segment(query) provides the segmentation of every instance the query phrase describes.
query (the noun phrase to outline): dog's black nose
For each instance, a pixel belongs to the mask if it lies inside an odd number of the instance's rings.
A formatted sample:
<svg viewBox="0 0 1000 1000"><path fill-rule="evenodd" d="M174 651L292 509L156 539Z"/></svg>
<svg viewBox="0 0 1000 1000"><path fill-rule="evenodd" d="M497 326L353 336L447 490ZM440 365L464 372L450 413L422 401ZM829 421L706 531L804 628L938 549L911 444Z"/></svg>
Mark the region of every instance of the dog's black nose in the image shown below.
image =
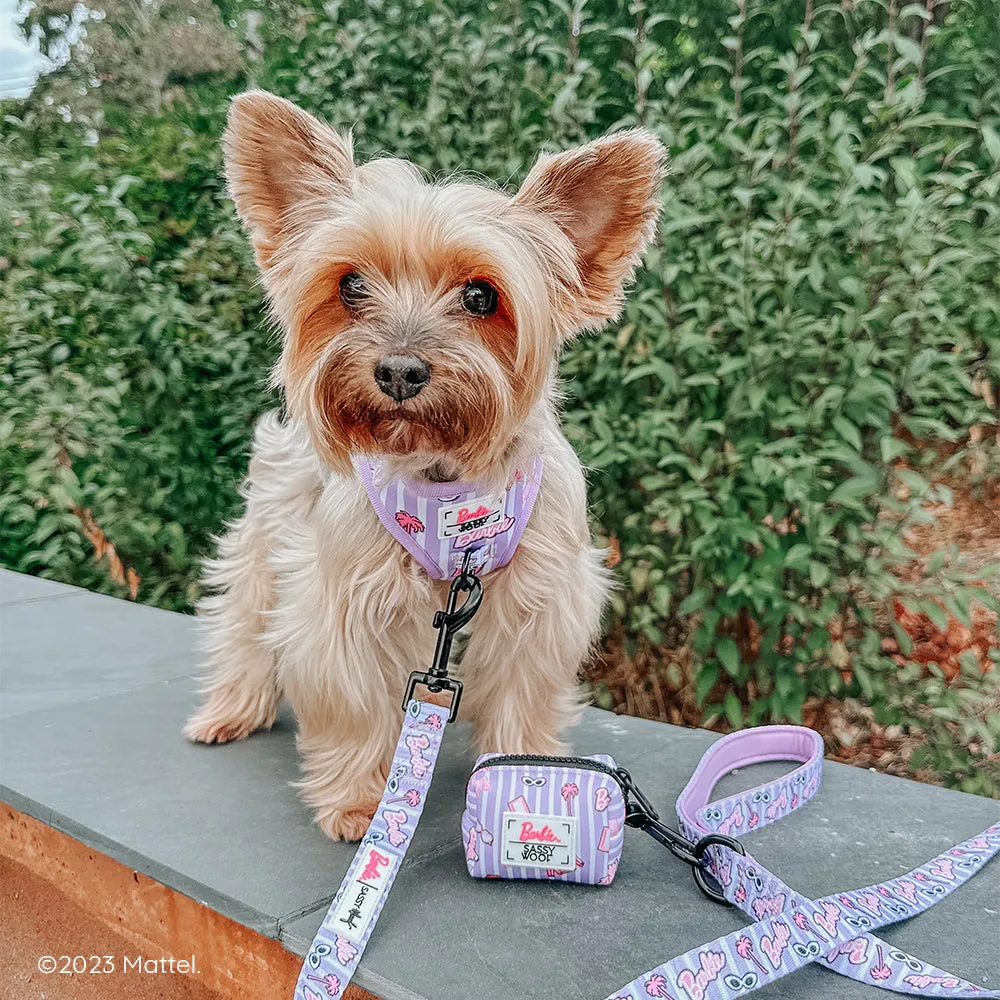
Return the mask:
<svg viewBox="0 0 1000 1000"><path fill-rule="evenodd" d="M415 396L430 382L430 367L424 360L411 355L388 355L380 359L375 369L374 376L380 390L398 402Z"/></svg>

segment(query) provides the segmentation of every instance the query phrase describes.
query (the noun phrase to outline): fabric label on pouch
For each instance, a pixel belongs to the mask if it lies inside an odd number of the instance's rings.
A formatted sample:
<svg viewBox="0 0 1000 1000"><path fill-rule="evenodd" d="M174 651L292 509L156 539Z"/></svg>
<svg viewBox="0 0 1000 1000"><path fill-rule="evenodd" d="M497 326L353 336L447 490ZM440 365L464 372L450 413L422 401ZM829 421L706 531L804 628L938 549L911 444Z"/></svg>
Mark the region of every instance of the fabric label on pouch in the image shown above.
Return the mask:
<svg viewBox="0 0 1000 1000"><path fill-rule="evenodd" d="M577 854L577 818L570 816L529 815L524 813L504 812L502 822L501 863L508 866L568 870L575 870Z"/></svg>

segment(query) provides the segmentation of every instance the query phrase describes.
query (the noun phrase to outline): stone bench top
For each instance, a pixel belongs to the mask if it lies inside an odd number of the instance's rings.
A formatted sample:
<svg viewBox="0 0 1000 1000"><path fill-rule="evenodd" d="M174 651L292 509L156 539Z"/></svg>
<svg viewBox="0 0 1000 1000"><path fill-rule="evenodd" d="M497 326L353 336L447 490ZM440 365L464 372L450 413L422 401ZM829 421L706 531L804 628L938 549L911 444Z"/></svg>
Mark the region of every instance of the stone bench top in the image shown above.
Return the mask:
<svg viewBox="0 0 1000 1000"><path fill-rule="evenodd" d="M303 954L354 853L354 846L329 841L313 824L290 784L297 776L293 717L285 710L271 732L220 748L189 745L181 738L181 726L197 700L192 619L0 570L0 800ZM465 780L475 756L462 723L448 732L426 812L354 982L386 1000L599 1000L658 963L747 923L743 913L711 903L698 892L687 868L641 832L628 830L621 867L612 888L472 880L466 873L460 836ZM754 855L798 890L812 897L895 877L996 821L1000 803L828 762L820 795L800 812L745 839ZM995 862L929 913L883 932L890 943L990 988L1000 989L1000 863ZM571 738L577 753L609 752L625 765L665 816L713 735L589 709ZM875 991L813 965L760 993L772 997L877 998ZM727 779L721 791L731 792L787 770L779 765L757 765Z"/></svg>

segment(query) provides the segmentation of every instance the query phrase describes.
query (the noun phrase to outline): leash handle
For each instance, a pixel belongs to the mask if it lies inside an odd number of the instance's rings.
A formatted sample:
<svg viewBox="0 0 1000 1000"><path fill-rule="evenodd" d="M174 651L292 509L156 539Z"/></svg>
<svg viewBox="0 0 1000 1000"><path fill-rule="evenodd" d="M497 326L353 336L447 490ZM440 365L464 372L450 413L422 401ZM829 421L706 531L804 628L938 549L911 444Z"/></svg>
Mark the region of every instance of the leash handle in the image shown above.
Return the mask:
<svg viewBox="0 0 1000 1000"><path fill-rule="evenodd" d="M672 1000L733 1000L756 990L814 961L850 978L897 992L925 996L999 998L1000 992L986 990L917 959L875 937L870 931L921 913L967 880L1000 850L1000 823L908 874L886 882L812 901L799 895L749 855L742 855L727 845L713 845L708 852L709 870L718 883L722 897L751 915L756 923L683 954L639 977L606 1000L646 1000L660 996ZM677 801L678 825L689 839L746 833L783 818L801 806L819 790L824 745L817 733L801 727L772 725L723 736L706 753ZM717 801L710 800L718 781L737 767L774 760L798 760L801 765L780 778Z"/></svg>

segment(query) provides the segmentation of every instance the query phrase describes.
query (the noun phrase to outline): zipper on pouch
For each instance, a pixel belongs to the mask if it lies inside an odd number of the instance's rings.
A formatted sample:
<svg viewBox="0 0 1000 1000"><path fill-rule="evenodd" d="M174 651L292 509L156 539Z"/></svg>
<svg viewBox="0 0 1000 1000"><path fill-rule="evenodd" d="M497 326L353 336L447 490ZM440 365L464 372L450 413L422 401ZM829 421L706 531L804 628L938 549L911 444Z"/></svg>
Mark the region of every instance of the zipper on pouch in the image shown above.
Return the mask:
<svg viewBox="0 0 1000 1000"><path fill-rule="evenodd" d="M605 764L579 757L561 756L547 756L523 754L508 754L489 758L476 766L469 776L482 769L493 766L510 765L531 765L565 767L601 772L611 777L620 787L627 803L630 789L634 787L629 772L621 767L613 768Z"/></svg>

